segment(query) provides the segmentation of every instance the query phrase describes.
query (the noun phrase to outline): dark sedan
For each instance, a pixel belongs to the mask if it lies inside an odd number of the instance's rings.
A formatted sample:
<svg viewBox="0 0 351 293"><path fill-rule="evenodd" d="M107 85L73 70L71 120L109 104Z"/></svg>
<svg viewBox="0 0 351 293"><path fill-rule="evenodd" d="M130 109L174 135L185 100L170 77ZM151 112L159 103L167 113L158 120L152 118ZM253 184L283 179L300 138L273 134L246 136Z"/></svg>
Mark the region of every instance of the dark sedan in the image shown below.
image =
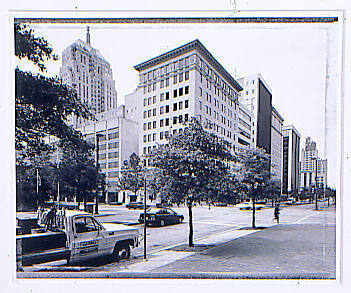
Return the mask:
<svg viewBox="0 0 351 293"><path fill-rule="evenodd" d="M169 208L151 208L147 210L146 215L146 221L147 225L162 226L173 224L182 223L183 219L184 221L184 216L180 214L176 213L176 212ZM145 222L144 221L144 213L141 213L139 219L137 220L141 223Z"/></svg>

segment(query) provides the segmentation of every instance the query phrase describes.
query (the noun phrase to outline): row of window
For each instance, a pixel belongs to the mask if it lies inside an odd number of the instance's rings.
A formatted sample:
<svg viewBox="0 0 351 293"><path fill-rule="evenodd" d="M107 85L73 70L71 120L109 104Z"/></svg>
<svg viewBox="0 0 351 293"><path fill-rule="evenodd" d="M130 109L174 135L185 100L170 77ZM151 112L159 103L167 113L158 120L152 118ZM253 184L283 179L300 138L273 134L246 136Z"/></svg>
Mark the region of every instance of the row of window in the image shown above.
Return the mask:
<svg viewBox="0 0 351 293"><path fill-rule="evenodd" d="M110 152L109 154L108 152L108 156L109 160L111 158L118 158L119 154L119 152ZM105 160L106 158L106 153L102 154L98 154L98 159L101 160Z"/></svg>
<svg viewBox="0 0 351 293"><path fill-rule="evenodd" d="M212 95L207 92L206 93L206 101L210 103L211 104L213 99L214 103L214 105L216 108L221 109L221 111L231 117L233 117L233 113L231 109L227 108L224 104L222 104L215 98L212 99ZM233 108L234 105L234 109L235 111L236 109L236 104L231 100L229 100L228 107L229 107ZM199 87L200 93L200 97L204 96L203 95L202 89L203 88Z"/></svg>
<svg viewBox="0 0 351 293"><path fill-rule="evenodd" d="M187 100L183 101L181 101L177 103L173 103L173 111L182 110L183 108L185 109L189 107L189 101ZM143 112L143 118L148 118L157 116L157 109L155 108ZM160 115L171 112L170 111L170 105L160 106L159 113Z"/></svg>
<svg viewBox="0 0 351 293"><path fill-rule="evenodd" d="M185 86L184 88L182 87L178 89L174 89L173 92L173 96L174 98L189 94L189 86ZM157 98L155 94L153 97L144 98L143 105L146 106L148 106L157 103ZM159 101L161 102L165 100L169 100L169 96L170 98L169 92L164 92L166 93L161 93L160 96Z"/></svg>
<svg viewBox="0 0 351 293"><path fill-rule="evenodd" d="M146 86L143 87L143 92L144 94L152 92L157 90L157 85L159 82L159 89L161 89L170 85L170 77L163 79L158 82L155 82ZM189 71L185 71L187 72L177 74L173 76L173 84L181 83L181 82L189 80Z"/></svg>

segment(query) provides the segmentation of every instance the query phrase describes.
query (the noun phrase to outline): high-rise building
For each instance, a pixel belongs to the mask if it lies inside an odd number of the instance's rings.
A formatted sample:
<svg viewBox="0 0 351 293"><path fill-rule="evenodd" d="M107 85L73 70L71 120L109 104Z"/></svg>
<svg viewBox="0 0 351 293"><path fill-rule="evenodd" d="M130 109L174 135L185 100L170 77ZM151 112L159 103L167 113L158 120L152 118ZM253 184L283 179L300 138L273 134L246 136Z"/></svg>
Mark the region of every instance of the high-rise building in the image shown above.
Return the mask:
<svg viewBox="0 0 351 293"><path fill-rule="evenodd" d="M309 137L306 138L305 146L302 150L302 155L300 165L300 189L308 188L307 189L313 186L323 187L327 186L327 159L323 159L319 158L318 154L318 150L315 142Z"/></svg>
<svg viewBox="0 0 351 293"><path fill-rule="evenodd" d="M251 112L243 105L239 102L238 121L238 147L253 147L254 143L252 139L253 121L253 116Z"/></svg>
<svg viewBox="0 0 351 293"><path fill-rule="evenodd" d="M93 114L97 114L117 108L117 93L115 89L115 83L110 65L104 58L99 51L91 46L90 33L88 26L87 31L86 43L79 39L65 49L62 54L62 65L60 69L60 75L64 83L69 85L75 89L80 100ZM79 127L85 122L72 116L72 123L74 127Z"/></svg>
<svg viewBox="0 0 351 293"><path fill-rule="evenodd" d="M240 103L247 107L253 115L253 122L252 137L254 144L254 146L265 149L268 154L271 154L271 134L272 112L272 91L267 82L263 78L260 74L256 74L248 76L237 79L243 88L240 94L239 99Z"/></svg>
<svg viewBox="0 0 351 293"><path fill-rule="evenodd" d="M194 117L203 124L204 128L227 140L236 146L238 142L238 112L239 106L238 95L242 88L238 82L231 76L203 45L198 39L182 46L139 64L134 67L139 73L139 84L135 92L125 97L126 103L126 117L131 117L140 123L139 155L146 154L159 144L164 144L168 135L183 131L184 125L183 123Z"/></svg>
<svg viewBox="0 0 351 293"><path fill-rule="evenodd" d="M297 194L299 186L299 167L300 145L300 134L293 125L283 126L283 169L282 190L282 194L287 195L293 194Z"/></svg>
<svg viewBox="0 0 351 293"><path fill-rule="evenodd" d="M284 119L281 116L276 109L277 108L272 107L272 111L271 134L271 168L272 178L282 181L283 167L283 133L282 131Z"/></svg>

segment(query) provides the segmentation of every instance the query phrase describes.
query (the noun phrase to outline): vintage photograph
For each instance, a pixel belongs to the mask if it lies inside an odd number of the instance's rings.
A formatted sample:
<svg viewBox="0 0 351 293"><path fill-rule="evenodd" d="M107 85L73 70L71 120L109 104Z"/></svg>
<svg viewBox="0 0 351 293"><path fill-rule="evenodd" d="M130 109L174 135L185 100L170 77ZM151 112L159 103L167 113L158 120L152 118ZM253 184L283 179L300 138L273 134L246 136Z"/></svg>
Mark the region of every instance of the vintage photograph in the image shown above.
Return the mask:
<svg viewBox="0 0 351 293"><path fill-rule="evenodd" d="M338 268L336 225L339 190L340 79L342 51L342 20L338 14L293 17L289 16L270 17L247 14L243 16L227 14L205 17L151 17L71 18L67 17L13 18L15 89L16 219L16 275L17 279L48 278L246 279L336 280Z"/></svg>

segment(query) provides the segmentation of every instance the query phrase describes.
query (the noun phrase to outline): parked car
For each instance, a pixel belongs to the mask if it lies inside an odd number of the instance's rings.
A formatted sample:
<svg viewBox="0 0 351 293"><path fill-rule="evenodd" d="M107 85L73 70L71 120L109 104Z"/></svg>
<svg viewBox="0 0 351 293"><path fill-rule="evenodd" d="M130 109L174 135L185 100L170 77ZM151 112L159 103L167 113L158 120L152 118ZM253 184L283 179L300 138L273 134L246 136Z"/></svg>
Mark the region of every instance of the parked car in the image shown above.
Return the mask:
<svg viewBox="0 0 351 293"><path fill-rule="evenodd" d="M236 207L237 207L241 210L252 210L252 203L251 201L249 202L243 202L239 204L236 205ZM255 202L255 209L258 210L259 210L265 207L265 202L263 201L259 201Z"/></svg>
<svg viewBox="0 0 351 293"><path fill-rule="evenodd" d="M129 209L143 209L144 207L144 203L142 202L129 202L131 203L124 205ZM151 206L147 205L146 205L147 208Z"/></svg>
<svg viewBox="0 0 351 293"><path fill-rule="evenodd" d="M227 203L221 202L216 202L218 203L214 203L214 206L222 207L226 207L227 205Z"/></svg>
<svg viewBox="0 0 351 293"><path fill-rule="evenodd" d="M156 203L156 207L158 208L167 207L171 207L174 205L172 203L168 202L166 203Z"/></svg>
<svg viewBox="0 0 351 293"><path fill-rule="evenodd" d="M175 224L179 223L180 224L184 220L184 216L175 212L175 211L169 208L151 208L147 210L146 215L146 224L149 225L159 226L163 226L171 224ZM139 219L137 220L141 223L144 223L144 213L141 213Z"/></svg>

